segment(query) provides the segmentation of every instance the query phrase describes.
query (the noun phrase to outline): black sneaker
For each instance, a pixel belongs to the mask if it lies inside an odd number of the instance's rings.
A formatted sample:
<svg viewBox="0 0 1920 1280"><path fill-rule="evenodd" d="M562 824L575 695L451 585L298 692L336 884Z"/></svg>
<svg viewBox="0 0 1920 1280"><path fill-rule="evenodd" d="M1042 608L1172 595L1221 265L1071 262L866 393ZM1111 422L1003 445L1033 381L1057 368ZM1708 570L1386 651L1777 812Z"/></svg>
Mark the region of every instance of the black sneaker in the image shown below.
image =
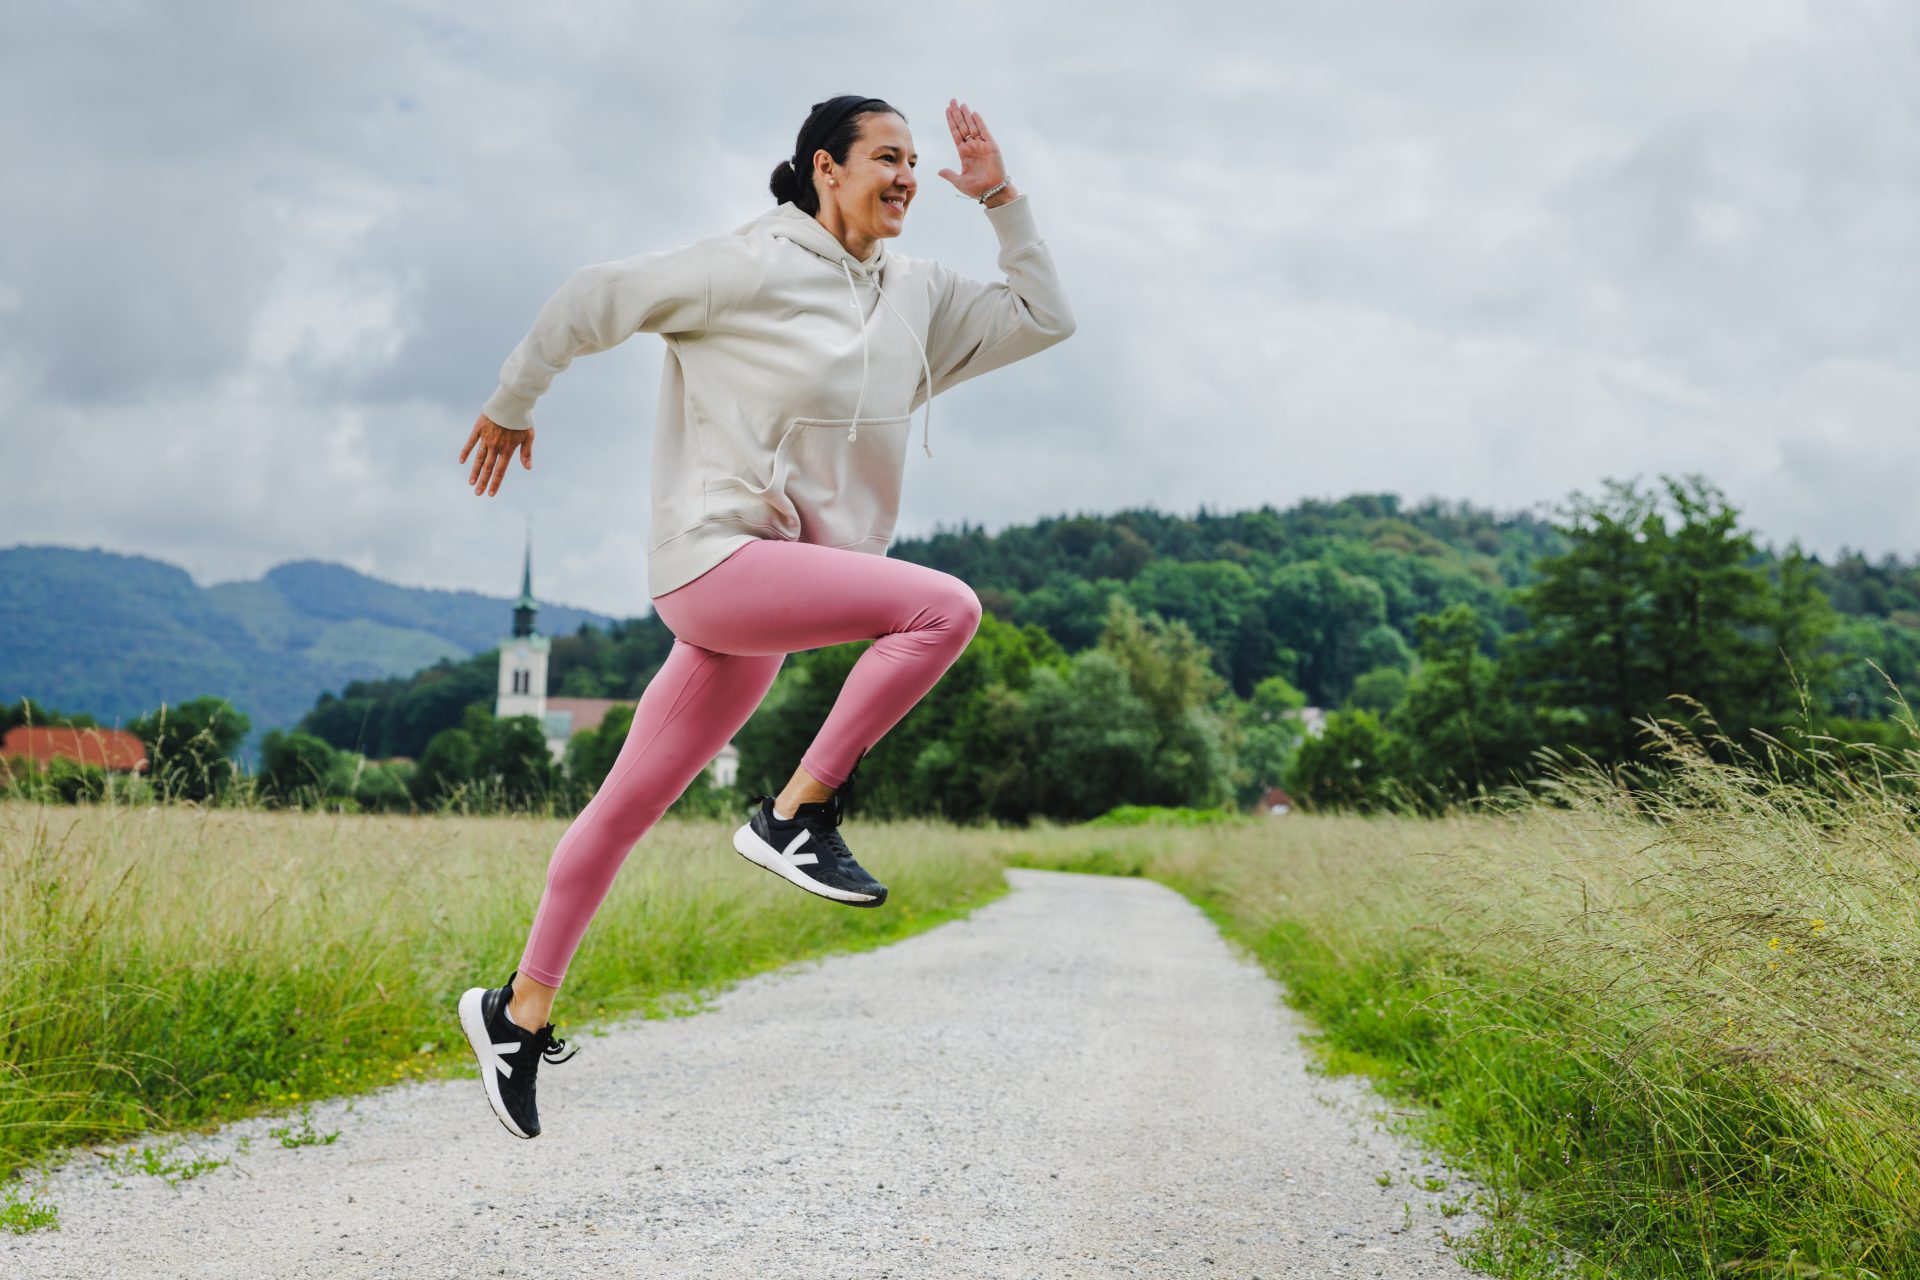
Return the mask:
<svg viewBox="0 0 1920 1280"><path fill-rule="evenodd" d="M567 1041L554 1038L552 1022L535 1032L526 1031L506 1017L516 971L502 988L473 988L463 993L458 1005L461 1024L478 1061L488 1100L495 1114L509 1131L521 1138L533 1138L541 1132L535 1101L535 1077L540 1061L564 1062L574 1055L556 1056Z"/></svg>
<svg viewBox="0 0 1920 1280"><path fill-rule="evenodd" d="M826 801L799 805L793 818L782 820L774 814L773 797L761 795L753 817L734 834L734 847L741 855L811 893L855 907L876 907L885 902L888 890L856 863L838 829L844 805L841 792Z"/></svg>

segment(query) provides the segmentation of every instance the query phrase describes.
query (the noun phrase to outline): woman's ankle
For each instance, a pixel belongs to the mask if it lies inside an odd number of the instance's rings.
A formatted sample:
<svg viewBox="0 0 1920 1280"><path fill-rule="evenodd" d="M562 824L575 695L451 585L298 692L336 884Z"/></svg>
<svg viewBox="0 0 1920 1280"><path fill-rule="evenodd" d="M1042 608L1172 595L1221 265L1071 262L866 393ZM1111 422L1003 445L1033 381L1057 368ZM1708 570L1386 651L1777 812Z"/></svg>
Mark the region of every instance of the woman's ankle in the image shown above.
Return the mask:
<svg viewBox="0 0 1920 1280"><path fill-rule="evenodd" d="M797 769L787 784L773 800L775 815L783 819L790 819L802 804L823 803L833 797L836 788L818 780L803 767Z"/></svg>
<svg viewBox="0 0 1920 1280"><path fill-rule="evenodd" d="M520 974L514 983L507 1009L508 1019L525 1030L536 1031L551 1021L551 1011L558 988L546 986Z"/></svg>

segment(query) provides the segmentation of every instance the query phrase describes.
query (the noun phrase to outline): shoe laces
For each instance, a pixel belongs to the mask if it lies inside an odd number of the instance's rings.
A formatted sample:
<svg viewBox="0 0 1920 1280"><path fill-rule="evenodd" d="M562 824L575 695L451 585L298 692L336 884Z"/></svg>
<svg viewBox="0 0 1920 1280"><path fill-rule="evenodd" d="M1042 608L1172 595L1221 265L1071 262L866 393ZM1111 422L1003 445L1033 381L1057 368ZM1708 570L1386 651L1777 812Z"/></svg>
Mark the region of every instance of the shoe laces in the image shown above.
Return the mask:
<svg viewBox="0 0 1920 1280"><path fill-rule="evenodd" d="M560 1063L568 1060L578 1052L577 1046L563 1056L558 1056L561 1050L566 1048L568 1043L565 1039L553 1037L551 1023L536 1034L533 1042L539 1052L542 1059L550 1063Z"/></svg>
<svg viewBox="0 0 1920 1280"><path fill-rule="evenodd" d="M817 844L840 860L852 861L852 853L839 832L840 808L834 804L826 812L813 815L813 820L807 824L814 834Z"/></svg>

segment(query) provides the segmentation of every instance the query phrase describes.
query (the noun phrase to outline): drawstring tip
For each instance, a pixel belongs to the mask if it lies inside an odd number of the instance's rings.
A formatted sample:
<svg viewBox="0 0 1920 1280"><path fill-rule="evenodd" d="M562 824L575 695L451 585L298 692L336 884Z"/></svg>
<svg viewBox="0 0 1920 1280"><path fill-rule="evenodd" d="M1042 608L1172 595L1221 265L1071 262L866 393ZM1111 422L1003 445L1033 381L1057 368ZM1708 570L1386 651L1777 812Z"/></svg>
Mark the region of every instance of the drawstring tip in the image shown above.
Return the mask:
<svg viewBox="0 0 1920 1280"><path fill-rule="evenodd" d="M853 442L857 440L857 427L855 428L850 428L847 438L849 442Z"/></svg>
<svg viewBox="0 0 1920 1280"><path fill-rule="evenodd" d="M923 449L927 457L932 458L933 455L929 445L923 440Z"/></svg>

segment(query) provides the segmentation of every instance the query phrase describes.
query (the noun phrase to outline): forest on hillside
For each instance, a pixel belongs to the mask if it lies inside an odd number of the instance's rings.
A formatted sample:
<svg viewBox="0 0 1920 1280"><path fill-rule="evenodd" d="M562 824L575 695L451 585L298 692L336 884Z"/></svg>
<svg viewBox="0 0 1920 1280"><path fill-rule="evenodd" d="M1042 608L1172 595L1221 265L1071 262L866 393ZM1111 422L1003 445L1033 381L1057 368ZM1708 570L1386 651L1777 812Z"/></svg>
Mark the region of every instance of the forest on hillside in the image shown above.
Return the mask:
<svg viewBox="0 0 1920 1280"><path fill-rule="evenodd" d="M1498 514L1459 503L1406 504L1390 494L1184 517L1147 510L1053 518L992 533L972 526L897 543L889 554L956 574L975 588L987 610L979 637L931 695L868 756L861 777L867 802L889 812L940 812L959 817L1089 816L1109 803L1245 804L1272 785L1292 786L1307 801L1367 808L1403 791L1441 802L1523 775L1538 748L1573 749L1616 761L1633 756L1646 718L1675 714L1674 694L1696 698L1730 731L1799 729L1884 739L1901 705L1890 688L1920 680L1920 564L1843 554L1834 563L1757 545L1724 495L1699 476L1607 484L1597 495L1574 495L1550 515ZM407 678L355 682L322 698L299 726L304 735L373 757L425 758L439 734L474 731L473 712L493 705L497 651L442 661ZM743 788L777 788L864 645L793 655L762 708L740 735ZM649 616L554 637L548 677L551 694L637 699L673 641ZM616 715L569 754L590 787L603 777L628 720ZM1299 709L1330 710L1328 745L1301 742ZM1336 745L1350 777L1317 777Z"/></svg>

